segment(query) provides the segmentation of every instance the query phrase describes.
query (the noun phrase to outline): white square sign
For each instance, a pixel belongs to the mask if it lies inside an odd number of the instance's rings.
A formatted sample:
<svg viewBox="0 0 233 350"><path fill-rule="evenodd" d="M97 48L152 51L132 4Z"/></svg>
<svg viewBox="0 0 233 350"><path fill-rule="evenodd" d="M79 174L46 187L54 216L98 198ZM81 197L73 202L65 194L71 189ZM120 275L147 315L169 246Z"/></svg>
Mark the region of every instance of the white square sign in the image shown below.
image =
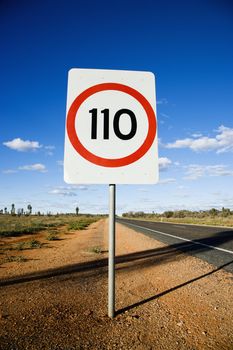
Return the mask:
<svg viewBox="0 0 233 350"><path fill-rule="evenodd" d="M74 69L69 70L68 83L67 106L65 141L64 168L64 181L70 184L153 184L158 182L158 155L155 87L155 78L152 72L85 69L84 69Z"/></svg>

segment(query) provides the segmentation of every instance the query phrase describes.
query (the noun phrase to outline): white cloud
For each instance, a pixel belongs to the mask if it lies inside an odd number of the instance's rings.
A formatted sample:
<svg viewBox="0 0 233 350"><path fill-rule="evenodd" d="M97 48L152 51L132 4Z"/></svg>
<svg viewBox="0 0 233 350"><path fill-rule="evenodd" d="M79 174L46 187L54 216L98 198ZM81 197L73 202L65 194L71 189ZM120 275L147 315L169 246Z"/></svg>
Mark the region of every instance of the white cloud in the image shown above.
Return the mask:
<svg viewBox="0 0 233 350"><path fill-rule="evenodd" d="M170 119L169 115L168 115L164 113L160 113L161 116L167 119Z"/></svg>
<svg viewBox="0 0 233 350"><path fill-rule="evenodd" d="M71 197L72 196L76 196L78 195L74 192L69 190L63 189L53 189L55 190L51 190L49 193L49 194L60 195Z"/></svg>
<svg viewBox="0 0 233 350"><path fill-rule="evenodd" d="M233 171L228 169L228 167L224 165L213 165L209 166L193 164L188 166L187 169L184 179L191 180L196 180L202 177L209 176L233 176Z"/></svg>
<svg viewBox="0 0 233 350"><path fill-rule="evenodd" d="M223 127L225 126L220 126L217 131L219 132L219 135L216 136L216 140L218 141L220 148L218 149L217 153L221 153L229 151L233 151L233 128Z"/></svg>
<svg viewBox="0 0 233 350"><path fill-rule="evenodd" d="M20 151L20 152L33 151L42 147L42 145L40 145L38 141L31 141L27 140L25 141L19 138L16 138L10 141L4 142L3 141L3 145L13 150Z"/></svg>
<svg viewBox="0 0 233 350"><path fill-rule="evenodd" d="M167 114L163 113L159 113L158 122L162 125L166 124L167 122L170 118ZM169 129L171 126L168 126Z"/></svg>
<svg viewBox="0 0 233 350"><path fill-rule="evenodd" d="M205 151L209 151L213 150L217 153L220 153L233 151L233 128L229 128L224 126L220 126L217 130L217 135L214 137L201 136L199 137L196 135L191 138L179 139L172 143L168 143L165 147L170 149L181 148L189 148L196 152Z"/></svg>
<svg viewBox="0 0 233 350"><path fill-rule="evenodd" d="M61 195L67 197L72 197L77 196L77 193L73 191L78 188L75 186L60 186L56 188L55 188L48 192L50 194L57 195Z"/></svg>
<svg viewBox="0 0 233 350"><path fill-rule="evenodd" d="M44 146L45 151L46 149L45 154L48 156L52 156L54 154L53 151L55 148L55 146L51 145L47 145L49 146Z"/></svg>
<svg viewBox="0 0 233 350"><path fill-rule="evenodd" d="M166 98L162 98L162 99L156 101L157 105L164 104L168 104L168 100Z"/></svg>
<svg viewBox="0 0 233 350"><path fill-rule="evenodd" d="M47 145L49 146L45 146L43 147L47 150L54 150L55 148L55 146L51 145Z"/></svg>
<svg viewBox="0 0 233 350"><path fill-rule="evenodd" d="M191 136L194 138L198 138L202 137L202 134L200 133L193 133Z"/></svg>
<svg viewBox="0 0 233 350"><path fill-rule="evenodd" d="M27 165L21 166L18 168L19 170L34 171L43 172L47 172L45 165L44 165L40 163L35 163L37 164Z"/></svg>
<svg viewBox="0 0 233 350"><path fill-rule="evenodd" d="M160 171L164 171L167 170L172 163L172 162L169 158L165 157L160 157L158 162L159 164L159 169Z"/></svg>
<svg viewBox="0 0 233 350"><path fill-rule="evenodd" d="M173 183L177 180L174 178L166 178L168 179L159 180L158 184L163 184L161 185Z"/></svg>
<svg viewBox="0 0 233 350"><path fill-rule="evenodd" d="M181 140L177 140L173 143L168 143L165 147L170 149L175 148L189 148L195 151L203 151L214 150L218 147L216 139L212 138L204 137L202 137L198 139L186 138Z"/></svg>
<svg viewBox="0 0 233 350"><path fill-rule="evenodd" d="M54 153L50 151L49 151L45 153L47 154L45 155L49 156L53 156Z"/></svg>
<svg viewBox="0 0 233 350"><path fill-rule="evenodd" d="M6 174L10 174L17 173L17 170L11 169L5 169L7 170L3 170L2 173Z"/></svg>
<svg viewBox="0 0 233 350"><path fill-rule="evenodd" d="M185 186L181 185L179 185L178 188L180 190L182 190L186 188Z"/></svg>
<svg viewBox="0 0 233 350"><path fill-rule="evenodd" d="M80 185L79 187L78 185L78 189L84 191L82 190L87 190L88 189L87 186Z"/></svg>

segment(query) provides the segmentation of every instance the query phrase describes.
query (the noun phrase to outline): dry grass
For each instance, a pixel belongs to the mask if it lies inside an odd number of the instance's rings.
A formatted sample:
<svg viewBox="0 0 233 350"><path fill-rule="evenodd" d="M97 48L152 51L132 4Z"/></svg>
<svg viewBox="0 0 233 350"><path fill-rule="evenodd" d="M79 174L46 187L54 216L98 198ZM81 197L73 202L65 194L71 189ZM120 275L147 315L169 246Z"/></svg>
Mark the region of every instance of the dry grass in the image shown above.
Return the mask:
<svg viewBox="0 0 233 350"><path fill-rule="evenodd" d="M22 216L0 215L0 237L15 237L26 234L32 234L37 233L44 230L48 230L52 228L56 228L61 227L66 225L68 229L82 229L88 226L89 224L99 220L100 216L96 216L88 215L89 216L81 215L77 216L73 215L66 215L44 216Z"/></svg>
<svg viewBox="0 0 233 350"><path fill-rule="evenodd" d="M0 237L1 241L0 246L0 265L13 262L23 262L28 260L24 256L20 255L23 250L27 256L28 254L26 251L49 247L49 241L58 241L63 239L58 236L69 232L74 234L79 230L84 230L92 223L100 219L100 216L81 215L77 216L73 215L47 216L22 216L0 215Z"/></svg>
<svg viewBox="0 0 233 350"><path fill-rule="evenodd" d="M156 222L168 222L173 223L188 224L201 225L220 226L229 227L233 227L233 216L225 217L215 217L207 216L202 218L194 217L175 218L175 217L170 218L160 217L152 217L148 218L144 217L138 218L132 218L132 219L149 221Z"/></svg>

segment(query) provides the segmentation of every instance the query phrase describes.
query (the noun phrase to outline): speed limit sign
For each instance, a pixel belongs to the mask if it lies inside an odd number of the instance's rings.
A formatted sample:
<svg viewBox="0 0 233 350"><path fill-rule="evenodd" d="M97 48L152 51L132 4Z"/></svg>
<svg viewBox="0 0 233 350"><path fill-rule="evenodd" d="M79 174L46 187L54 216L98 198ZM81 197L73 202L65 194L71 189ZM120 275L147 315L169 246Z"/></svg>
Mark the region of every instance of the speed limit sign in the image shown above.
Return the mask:
<svg viewBox="0 0 233 350"><path fill-rule="evenodd" d="M153 73L149 72L82 69L73 69L69 70L68 87L64 166L64 177L66 182L72 184L85 183L96 184L119 183L123 184L156 183L158 179L157 125L156 118L155 79Z"/></svg>

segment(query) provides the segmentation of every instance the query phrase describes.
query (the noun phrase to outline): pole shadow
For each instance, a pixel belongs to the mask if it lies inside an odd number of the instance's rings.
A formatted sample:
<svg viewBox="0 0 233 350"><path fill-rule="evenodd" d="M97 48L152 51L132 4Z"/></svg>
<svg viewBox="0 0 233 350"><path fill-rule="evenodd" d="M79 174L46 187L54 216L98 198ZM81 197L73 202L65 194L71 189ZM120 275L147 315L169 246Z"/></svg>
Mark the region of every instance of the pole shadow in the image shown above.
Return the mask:
<svg viewBox="0 0 233 350"><path fill-rule="evenodd" d="M205 245L198 245L191 242L182 242L158 248L122 255L115 258L116 270L118 271L122 270L126 272L132 270L145 268L149 266L153 266L168 263L178 258L182 259L187 256L181 253L185 252L189 254L209 251L214 249ZM86 273L88 277L94 274L105 274L107 273L108 259L105 258L95 260L66 266L42 271L35 273L28 274L6 279L0 280L0 287L27 282L72 274L80 274L80 279ZM232 235L233 231L223 232L222 236L219 232L218 238L214 237L213 238L217 244L220 245L232 239ZM224 266L223 263L219 268L225 268L231 264L227 262ZM199 243L206 242L206 237L201 240L198 240Z"/></svg>
<svg viewBox="0 0 233 350"><path fill-rule="evenodd" d="M217 272L233 263L233 260L207 273L187 281L183 283L169 289L153 296L143 300L137 302L131 305L125 307L116 311L116 315L119 315L125 312L140 306L157 299L165 295L175 291L192 283L209 276Z"/></svg>

